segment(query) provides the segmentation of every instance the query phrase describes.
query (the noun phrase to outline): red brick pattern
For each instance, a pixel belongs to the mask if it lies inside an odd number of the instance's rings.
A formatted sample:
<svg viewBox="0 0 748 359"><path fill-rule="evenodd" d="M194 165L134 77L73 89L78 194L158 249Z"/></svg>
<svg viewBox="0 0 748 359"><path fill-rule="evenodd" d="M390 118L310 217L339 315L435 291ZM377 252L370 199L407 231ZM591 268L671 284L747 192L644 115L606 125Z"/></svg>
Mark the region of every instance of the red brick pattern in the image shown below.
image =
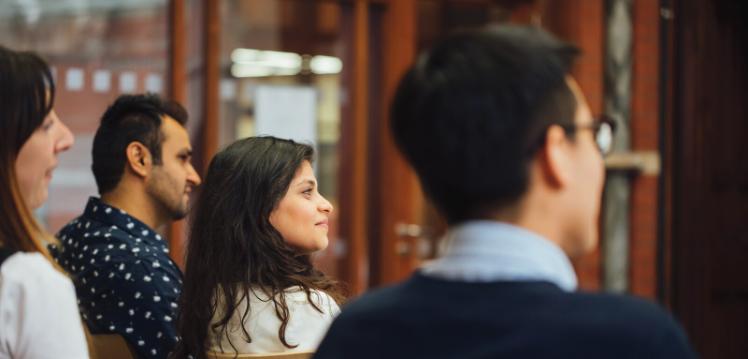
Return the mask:
<svg viewBox="0 0 748 359"><path fill-rule="evenodd" d="M659 92L660 75L659 70L659 2L650 0L635 0L633 7L633 59L631 129L632 151L658 151L660 97ZM658 176L639 175L632 180L630 216L630 293L653 299L656 295L657 285L657 236Z"/></svg>
<svg viewBox="0 0 748 359"><path fill-rule="evenodd" d="M656 176L639 176L632 181L630 216L630 256L629 291L633 294L653 299L655 298L657 286L656 280L657 246L657 195L658 189Z"/></svg>

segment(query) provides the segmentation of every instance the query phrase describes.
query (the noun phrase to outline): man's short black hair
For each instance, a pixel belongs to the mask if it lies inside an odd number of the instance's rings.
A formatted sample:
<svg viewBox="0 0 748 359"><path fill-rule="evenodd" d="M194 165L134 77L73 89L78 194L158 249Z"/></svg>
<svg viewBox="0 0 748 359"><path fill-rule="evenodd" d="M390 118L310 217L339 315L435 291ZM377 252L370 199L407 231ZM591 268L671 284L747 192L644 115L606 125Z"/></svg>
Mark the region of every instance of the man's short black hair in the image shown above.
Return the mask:
<svg viewBox="0 0 748 359"><path fill-rule="evenodd" d="M179 103L169 100L164 100L154 94L142 94L140 95L122 95L106 110L102 117L100 125L94 137L92 153L93 162L92 169L100 194L104 194L114 189L121 180L127 160L126 149L129 144L135 141L142 143L152 154L154 165L161 164L161 150L163 138L163 134L160 129L163 116L169 116L183 126L187 123L188 116L186 111Z"/></svg>
<svg viewBox="0 0 748 359"><path fill-rule="evenodd" d="M426 194L452 224L479 217L489 211L514 204L527 191L530 161L543 141L547 128L552 124L570 125L574 123L577 101L566 81L566 76L578 52L576 48L555 38L537 27L495 26L452 34L420 57L405 74L398 87L391 111L391 128L396 144L416 171Z"/></svg>

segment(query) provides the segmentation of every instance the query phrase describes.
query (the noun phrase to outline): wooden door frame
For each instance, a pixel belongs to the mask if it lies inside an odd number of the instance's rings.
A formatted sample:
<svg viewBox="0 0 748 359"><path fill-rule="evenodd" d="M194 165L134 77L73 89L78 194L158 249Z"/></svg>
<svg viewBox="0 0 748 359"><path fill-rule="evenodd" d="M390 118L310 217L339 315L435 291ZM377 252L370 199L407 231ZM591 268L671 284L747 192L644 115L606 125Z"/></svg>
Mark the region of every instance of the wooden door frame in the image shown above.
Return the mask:
<svg viewBox="0 0 748 359"><path fill-rule="evenodd" d="M205 39L202 54L205 61L203 68L205 83L202 99L203 103L203 121L200 125L200 138L196 141L199 145L197 157L202 159L200 173L205 173L209 160L216 152L218 147L219 97L218 89L220 78L220 4L219 0L201 0L203 4L203 28L205 32ZM168 97L184 106L188 99L187 43L188 37L186 0L170 0L168 4L168 38L169 42L168 63ZM185 240L185 220L180 220L172 223L168 228L168 241L170 249L170 256L180 268L184 270Z"/></svg>
<svg viewBox="0 0 748 359"><path fill-rule="evenodd" d="M389 128L389 111L399 80L416 57L417 35L417 0L391 0L386 3L382 21L382 96L379 103L381 118L375 119L379 146L375 149L378 171L376 192L378 192L377 221L371 224L378 235L372 238L378 249L377 261L373 264L372 271L377 273L375 285L389 284L403 279L413 271L419 263L416 237L407 237L398 232L398 227L411 224L421 225L424 207L424 200L417 178L396 147Z"/></svg>
<svg viewBox="0 0 748 359"><path fill-rule="evenodd" d="M351 173L340 176L351 183L342 187L348 189L349 193L341 193L349 199L341 202L341 222L346 220L346 225L341 227L341 237L346 239L346 255L342 258L340 268L341 279L346 282L352 295L360 294L370 287L395 282L413 270L416 262L412 255L400 256L395 251L400 239L394 231L398 223L419 223L423 202L415 177L395 148L388 127L388 112L389 104L401 75L415 58L416 32L416 0L349 0L340 2L354 5L353 115L345 136L350 136L349 147L340 150L348 163L341 164L341 168L351 169ZM380 75L375 79L368 77L373 73ZM374 89L373 81L378 82L381 86ZM372 18L382 23L373 25ZM372 71L377 66L382 67Z"/></svg>

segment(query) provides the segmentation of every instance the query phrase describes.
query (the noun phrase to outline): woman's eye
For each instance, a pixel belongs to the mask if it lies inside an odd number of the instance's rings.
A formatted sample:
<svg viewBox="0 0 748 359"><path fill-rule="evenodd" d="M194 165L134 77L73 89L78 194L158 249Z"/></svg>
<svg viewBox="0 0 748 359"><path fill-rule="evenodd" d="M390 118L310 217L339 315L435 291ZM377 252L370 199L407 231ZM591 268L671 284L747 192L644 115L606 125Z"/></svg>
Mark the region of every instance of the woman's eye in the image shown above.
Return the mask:
<svg viewBox="0 0 748 359"><path fill-rule="evenodd" d="M46 131L50 129L54 123L53 121L47 121L42 124L42 129Z"/></svg>

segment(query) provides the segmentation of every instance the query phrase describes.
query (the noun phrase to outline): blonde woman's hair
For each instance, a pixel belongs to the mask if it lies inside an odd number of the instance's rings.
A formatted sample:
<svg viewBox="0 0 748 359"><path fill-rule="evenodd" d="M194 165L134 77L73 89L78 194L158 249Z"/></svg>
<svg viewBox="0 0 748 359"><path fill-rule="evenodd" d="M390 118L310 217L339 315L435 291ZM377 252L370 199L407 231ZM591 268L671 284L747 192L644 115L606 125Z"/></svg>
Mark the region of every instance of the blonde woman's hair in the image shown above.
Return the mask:
<svg viewBox="0 0 748 359"><path fill-rule="evenodd" d="M46 246L54 238L45 232L34 218L21 193L15 172L17 156L22 146L42 123L52 109L55 91L52 75L48 65L36 54L29 52L17 52L0 46L0 83L4 84L0 88L0 133L3 137L0 143L0 246L13 250L27 252L38 252L52 260Z"/></svg>

